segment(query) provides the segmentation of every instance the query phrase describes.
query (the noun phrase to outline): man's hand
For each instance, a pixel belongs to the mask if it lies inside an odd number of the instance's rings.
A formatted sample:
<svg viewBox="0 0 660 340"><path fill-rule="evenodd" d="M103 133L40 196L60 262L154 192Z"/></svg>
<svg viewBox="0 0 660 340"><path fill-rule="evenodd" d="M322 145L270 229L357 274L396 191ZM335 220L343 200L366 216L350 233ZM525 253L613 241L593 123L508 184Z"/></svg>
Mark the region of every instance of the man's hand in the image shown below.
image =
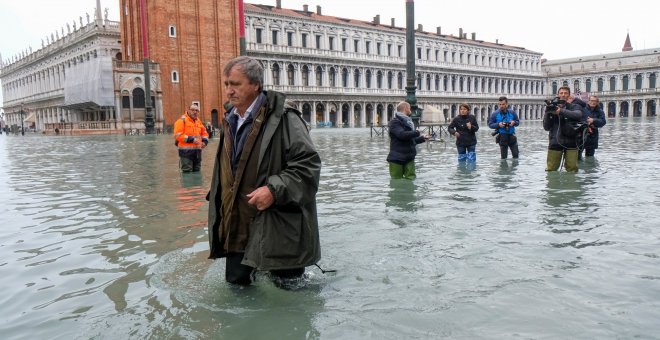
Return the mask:
<svg viewBox="0 0 660 340"><path fill-rule="evenodd" d="M267 186L263 186L256 189L252 192L246 195L248 199L248 204L254 205L258 210L262 211L270 207L274 202L274 198Z"/></svg>
<svg viewBox="0 0 660 340"><path fill-rule="evenodd" d="M473 128L472 127L471 123L469 122L466 123L466 128L469 129Z"/></svg>

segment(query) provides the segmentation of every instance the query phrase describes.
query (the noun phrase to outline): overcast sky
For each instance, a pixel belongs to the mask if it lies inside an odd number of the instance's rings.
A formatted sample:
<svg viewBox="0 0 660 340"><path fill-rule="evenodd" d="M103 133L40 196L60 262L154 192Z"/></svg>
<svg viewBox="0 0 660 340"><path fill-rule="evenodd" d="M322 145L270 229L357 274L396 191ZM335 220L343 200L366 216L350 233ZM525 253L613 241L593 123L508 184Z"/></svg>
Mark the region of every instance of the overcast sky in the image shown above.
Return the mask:
<svg viewBox="0 0 660 340"><path fill-rule="evenodd" d="M498 39L500 43L516 46L543 53L543 58L555 59L620 52L628 32L634 50L660 48L660 0L629 0L615 4L610 1L596 0L562 1L465 0L461 1L414 0L416 26L421 23L426 31L435 32L437 26L441 26L443 34L458 34L460 27L470 38L473 31L477 39L492 42ZM0 53L4 60L31 47L35 50L41 48L41 39L66 27L66 23L78 22L88 12L92 17L97 0L0 0ZM281 0L284 8L302 9L303 4L308 4L310 9L315 11L317 5L321 5L323 14L360 20L371 21L375 15L380 14L381 22L387 24L394 17L397 26L405 27L405 0ZM109 20L119 20L119 0L101 0L101 8L109 7ZM276 0L253 0L245 2L275 5Z"/></svg>

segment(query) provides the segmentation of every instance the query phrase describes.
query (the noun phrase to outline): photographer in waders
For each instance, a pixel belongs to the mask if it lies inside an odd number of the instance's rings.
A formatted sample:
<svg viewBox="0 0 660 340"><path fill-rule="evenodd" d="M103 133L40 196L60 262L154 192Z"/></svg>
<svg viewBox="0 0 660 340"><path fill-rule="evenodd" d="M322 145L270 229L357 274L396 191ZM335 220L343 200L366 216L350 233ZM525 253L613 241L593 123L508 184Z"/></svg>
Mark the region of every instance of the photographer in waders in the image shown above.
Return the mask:
<svg viewBox="0 0 660 340"><path fill-rule="evenodd" d="M557 171L560 167L563 159L565 170L571 172L578 172L578 142L579 136L582 132L581 128L582 112L580 105L576 104L570 94L570 88L566 86L561 86L558 91L558 98L548 103L543 120L543 129L549 132L549 141L546 171Z"/></svg>

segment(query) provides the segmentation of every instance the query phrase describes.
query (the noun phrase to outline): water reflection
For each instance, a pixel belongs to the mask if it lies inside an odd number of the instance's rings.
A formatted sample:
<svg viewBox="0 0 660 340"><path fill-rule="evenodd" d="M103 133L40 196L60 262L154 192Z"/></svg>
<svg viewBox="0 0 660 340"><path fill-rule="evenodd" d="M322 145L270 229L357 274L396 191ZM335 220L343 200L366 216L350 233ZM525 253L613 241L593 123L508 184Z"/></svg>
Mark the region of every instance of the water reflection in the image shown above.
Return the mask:
<svg viewBox="0 0 660 340"><path fill-rule="evenodd" d="M387 207L393 207L400 211L412 212L417 210L417 198L416 194L417 186L413 180L401 179L390 179L390 189L388 192L388 200L386 204Z"/></svg>
<svg viewBox="0 0 660 340"><path fill-rule="evenodd" d="M513 333L535 338L655 338L660 333L659 276L660 257L658 228L660 193L657 155L660 150L656 123L643 120L613 123L602 130L602 141L595 159L584 159L577 174L544 171L547 137L539 122L528 122L518 132L523 158L501 162L497 144L479 144L479 164L475 170L457 166L455 148L418 148L418 179L390 181L385 160L389 145L387 138L370 138L368 129L314 129L310 133L324 160L317 205L323 254L320 266L340 270L336 275L324 275L312 267L308 287L294 291L278 290L266 277L247 289L235 289L224 282L224 261L208 261L205 196L209 186L215 142L208 146L200 174L181 175L171 136L103 136L87 137L53 136L0 137L0 177L4 180L0 196L0 292L0 333L4 339L43 338L77 339L154 338L216 339L253 338L287 339L292 338L352 339L357 338L510 338ZM608 327L583 327L597 322ZM479 138L489 139L487 128Z"/></svg>

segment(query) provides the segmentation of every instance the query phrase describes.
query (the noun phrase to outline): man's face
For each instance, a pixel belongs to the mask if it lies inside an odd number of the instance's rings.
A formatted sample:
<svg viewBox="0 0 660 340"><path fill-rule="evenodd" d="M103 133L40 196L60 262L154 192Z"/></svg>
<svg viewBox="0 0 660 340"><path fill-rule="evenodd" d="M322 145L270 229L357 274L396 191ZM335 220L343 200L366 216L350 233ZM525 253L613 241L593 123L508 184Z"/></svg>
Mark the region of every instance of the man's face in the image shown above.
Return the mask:
<svg viewBox="0 0 660 340"><path fill-rule="evenodd" d="M568 101L570 96L570 92L568 90L564 89L560 89L558 92L558 96L561 100Z"/></svg>
<svg viewBox="0 0 660 340"><path fill-rule="evenodd" d="M245 112L259 94L259 84L251 84L248 79L239 67L233 67L230 71L226 80L224 80L229 102L238 109L241 114L245 113Z"/></svg>
<svg viewBox="0 0 660 340"><path fill-rule="evenodd" d="M459 110L459 114L462 116L467 116L469 112L467 108L465 107L460 107Z"/></svg>
<svg viewBox="0 0 660 340"><path fill-rule="evenodd" d="M411 108L411 107L407 105L403 107L403 113L407 116L411 116L412 113Z"/></svg>
<svg viewBox="0 0 660 340"><path fill-rule="evenodd" d="M599 100L597 98L593 98L593 97L589 99L588 103L589 107L593 109L597 107L599 104Z"/></svg>
<svg viewBox="0 0 660 340"><path fill-rule="evenodd" d="M501 111L503 112L507 110L508 104L508 102L506 101L499 101L498 105L500 110Z"/></svg>
<svg viewBox="0 0 660 340"><path fill-rule="evenodd" d="M189 116L194 120L196 120L198 116L199 112L199 108L197 107L190 107L188 111Z"/></svg>

